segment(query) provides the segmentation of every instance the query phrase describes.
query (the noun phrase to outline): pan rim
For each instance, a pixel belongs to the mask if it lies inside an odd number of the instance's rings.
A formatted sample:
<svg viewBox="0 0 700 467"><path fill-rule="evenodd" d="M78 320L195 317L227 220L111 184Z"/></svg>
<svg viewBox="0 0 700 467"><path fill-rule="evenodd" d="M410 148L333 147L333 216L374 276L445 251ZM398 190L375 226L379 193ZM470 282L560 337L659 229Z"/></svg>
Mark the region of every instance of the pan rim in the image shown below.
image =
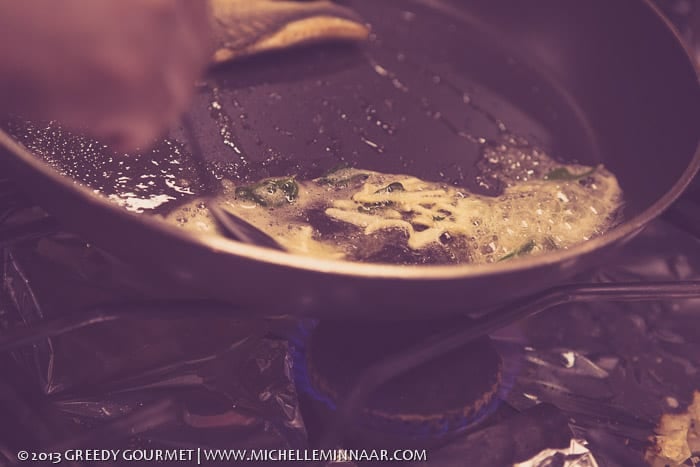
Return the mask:
<svg viewBox="0 0 700 467"><path fill-rule="evenodd" d="M690 163L678 179L664 195L640 213L602 235L567 249L540 255L518 258L512 261L481 264L435 265L399 265L372 263L365 263L309 257L242 243L214 235L199 235L177 228L160 219L130 212L90 189L61 174L46 163L38 158L4 131L0 129L0 143L34 169L66 189L80 192L85 201L112 211L117 215L133 217L135 221L161 234L204 247L215 253L231 254L252 261L266 263L271 265L339 276L404 280L454 280L521 272L542 267L567 263L636 234L665 210L680 196L700 170L700 138ZM683 51L694 72L700 93L700 70L687 46L676 29L651 0L642 1L667 28Z"/></svg>

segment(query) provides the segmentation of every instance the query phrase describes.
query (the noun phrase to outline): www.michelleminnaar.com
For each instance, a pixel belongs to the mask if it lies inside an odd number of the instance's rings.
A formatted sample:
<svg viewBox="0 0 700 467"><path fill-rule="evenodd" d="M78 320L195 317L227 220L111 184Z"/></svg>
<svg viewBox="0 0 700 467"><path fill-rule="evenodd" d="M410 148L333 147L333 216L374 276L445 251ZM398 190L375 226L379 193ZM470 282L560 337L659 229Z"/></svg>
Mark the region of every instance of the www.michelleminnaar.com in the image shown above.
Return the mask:
<svg viewBox="0 0 700 467"><path fill-rule="evenodd" d="M202 462L221 461L227 462L242 461L248 462L271 461L282 461L291 462L295 461L306 462L335 462L339 463L346 462L369 461L391 461L422 462L427 461L427 451L406 449L390 450L377 449L371 450L346 450L342 449L334 450L206 450L202 449L200 453Z"/></svg>

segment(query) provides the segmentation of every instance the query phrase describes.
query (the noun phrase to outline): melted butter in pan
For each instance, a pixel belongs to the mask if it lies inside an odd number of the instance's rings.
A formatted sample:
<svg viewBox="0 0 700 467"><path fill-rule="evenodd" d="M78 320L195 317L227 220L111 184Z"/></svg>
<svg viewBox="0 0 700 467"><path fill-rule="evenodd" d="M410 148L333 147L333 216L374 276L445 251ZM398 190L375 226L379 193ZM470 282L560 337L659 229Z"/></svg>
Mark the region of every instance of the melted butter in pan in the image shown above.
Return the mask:
<svg viewBox="0 0 700 467"><path fill-rule="evenodd" d="M317 180L269 179L252 186L238 187L228 181L218 200L221 206L266 232L293 253L319 257L369 262L407 264L485 263L512 259L527 254L537 254L550 250L565 249L604 233L613 226L622 205L622 192L615 176L603 167L594 168L577 165L561 165L544 156L538 163L538 176L506 180L504 191L498 196L477 195L446 184L426 181L407 175L381 173L356 169L343 169ZM174 210L165 218L184 228L215 235L220 234L214 220L199 199Z"/></svg>

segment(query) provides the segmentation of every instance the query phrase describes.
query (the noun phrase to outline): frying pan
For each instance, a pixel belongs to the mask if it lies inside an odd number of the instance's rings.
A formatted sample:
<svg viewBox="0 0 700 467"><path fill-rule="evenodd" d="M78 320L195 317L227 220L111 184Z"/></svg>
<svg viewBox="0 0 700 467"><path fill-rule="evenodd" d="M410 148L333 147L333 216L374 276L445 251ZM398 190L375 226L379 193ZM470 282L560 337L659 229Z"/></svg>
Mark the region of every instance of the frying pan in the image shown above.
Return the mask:
<svg viewBox="0 0 700 467"><path fill-rule="evenodd" d="M345 1L373 26L373 39L359 47L331 44L258 57L212 70L200 87L188 116L206 164L199 164L181 127L175 129L152 150L119 158L97 143L40 124L25 126L8 122L0 140L8 150L2 159L29 194L70 228L115 255L151 272L154 280L174 297L211 298L236 305L231 312L253 316L299 315L330 319L388 319L435 318L486 310L565 281L612 257L614 250L637 233L679 196L699 168L700 88L696 71L677 34L649 1L609 0L520 2L500 0L441 1ZM498 136L499 126L528 139L560 160L592 165L601 162L617 176L625 193L625 220L610 232L568 250L486 265L412 266L355 263L307 258L220 238L197 236L153 218L148 207L161 203L160 209L218 189L205 172L239 181L298 173L319 173L344 162L363 168L453 182L470 187L482 146L464 132L490 142Z"/></svg>

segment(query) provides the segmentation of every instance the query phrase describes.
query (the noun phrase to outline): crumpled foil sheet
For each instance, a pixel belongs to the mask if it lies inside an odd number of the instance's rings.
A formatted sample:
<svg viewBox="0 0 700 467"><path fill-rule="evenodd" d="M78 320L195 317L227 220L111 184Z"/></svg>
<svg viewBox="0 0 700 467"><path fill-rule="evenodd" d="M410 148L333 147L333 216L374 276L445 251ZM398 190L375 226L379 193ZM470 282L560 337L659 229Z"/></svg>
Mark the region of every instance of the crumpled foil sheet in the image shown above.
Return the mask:
<svg viewBox="0 0 700 467"><path fill-rule="evenodd" d="M299 411L296 391L291 375L287 341L269 337L269 323L203 315L199 309L192 309L192 316L167 319L126 319L89 326L52 338L14 353L15 373L27 374L27 385L13 392L29 394L34 391L43 403L28 401L25 411L33 414L20 413L15 424L3 423L0 432L0 464L18 449L60 447L83 447L99 449L133 447L300 449L306 447L306 430ZM136 274L121 275L120 264L72 236L57 234L3 249L3 286L0 302L0 327L11 329L109 302L137 302L146 296L139 284L122 283L135 280ZM39 433L34 440L20 438L21 446L2 446L23 423L28 423L27 433ZM59 427L52 436L35 429L37 422Z"/></svg>
<svg viewBox="0 0 700 467"><path fill-rule="evenodd" d="M598 464L583 440L572 439L569 446L563 449L546 449L527 461L515 464L513 467L537 467L545 465L551 465L556 463L574 467L598 467Z"/></svg>

